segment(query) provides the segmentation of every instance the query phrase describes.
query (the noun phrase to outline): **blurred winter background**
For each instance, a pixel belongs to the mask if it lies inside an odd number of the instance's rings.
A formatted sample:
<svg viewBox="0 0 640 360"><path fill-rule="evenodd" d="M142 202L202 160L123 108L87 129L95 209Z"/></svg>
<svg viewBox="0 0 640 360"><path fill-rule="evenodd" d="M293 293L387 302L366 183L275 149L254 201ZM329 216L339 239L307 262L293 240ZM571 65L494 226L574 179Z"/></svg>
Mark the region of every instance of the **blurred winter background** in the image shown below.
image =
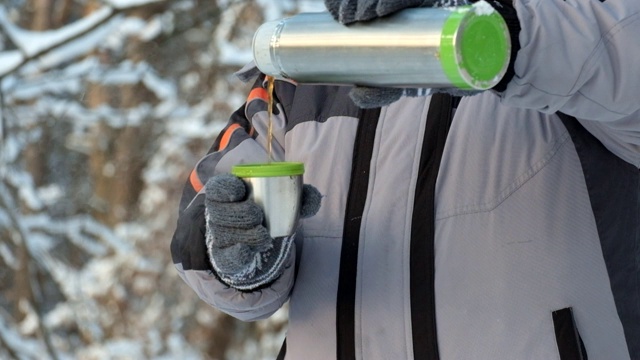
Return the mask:
<svg viewBox="0 0 640 360"><path fill-rule="evenodd" d="M286 332L286 310L265 321L244 324L220 313L200 301L177 276L168 251L175 224L179 197L188 173L212 143L230 113L244 102L247 87L231 75L251 59L250 46L253 33L261 23L303 11L322 11L322 1L268 0L0 0L0 359L273 359Z"/></svg>

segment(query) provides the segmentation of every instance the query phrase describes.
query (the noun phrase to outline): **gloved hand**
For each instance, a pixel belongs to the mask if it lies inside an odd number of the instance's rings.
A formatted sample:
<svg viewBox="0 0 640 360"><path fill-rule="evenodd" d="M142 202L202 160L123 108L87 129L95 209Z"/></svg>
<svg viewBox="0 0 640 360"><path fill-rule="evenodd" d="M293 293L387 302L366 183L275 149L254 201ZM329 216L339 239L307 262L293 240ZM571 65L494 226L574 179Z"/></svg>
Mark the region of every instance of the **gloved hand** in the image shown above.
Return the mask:
<svg viewBox="0 0 640 360"><path fill-rule="evenodd" d="M256 203L247 197L247 189L245 183L239 178L230 174L223 174L211 178L206 184L205 202L206 242L209 259L218 277L228 285L240 290L254 290L277 279L282 273L293 242L293 237L271 238L267 229L263 225L264 213ZM305 184L303 188L301 218L313 216L320 209L321 195L315 187Z"/></svg>
<svg viewBox="0 0 640 360"><path fill-rule="evenodd" d="M346 25L356 22L366 21L385 16L406 8L418 7L454 6L466 4L466 0L325 0L325 5L334 18L341 23Z"/></svg>
<svg viewBox="0 0 640 360"><path fill-rule="evenodd" d="M455 88L402 88L380 87L374 87L354 86L349 93L350 97L357 106L364 109L369 108L375 108L388 105L398 100L403 96L414 97L430 95L436 93L446 93L455 96L472 96L482 92L478 90L466 90Z"/></svg>
<svg viewBox="0 0 640 360"><path fill-rule="evenodd" d="M372 20L379 17L386 16L406 8L417 7L462 6L479 0L325 0L325 5L336 21L346 25L356 22ZM361 108L372 108L386 106L398 100L403 96L408 96L412 97L429 95L433 93L442 92L455 96L472 96L483 92L476 90L465 90L454 88L440 88L436 89L369 87L355 86L349 94L354 103ZM512 43L512 58L507 72L500 83L493 88L497 91L503 91L513 76L513 63L516 53L519 48L518 36L520 29L516 14L512 4L512 0L487 0L491 5L504 17L510 30Z"/></svg>

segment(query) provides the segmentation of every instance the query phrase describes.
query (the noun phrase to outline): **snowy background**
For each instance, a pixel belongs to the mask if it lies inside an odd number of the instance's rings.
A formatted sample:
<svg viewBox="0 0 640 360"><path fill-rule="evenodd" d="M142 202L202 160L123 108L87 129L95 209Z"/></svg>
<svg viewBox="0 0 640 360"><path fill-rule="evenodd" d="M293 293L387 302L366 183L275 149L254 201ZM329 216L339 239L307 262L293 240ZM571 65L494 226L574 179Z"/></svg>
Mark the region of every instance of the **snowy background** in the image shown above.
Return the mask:
<svg viewBox="0 0 640 360"><path fill-rule="evenodd" d="M267 321L244 324L220 313L200 301L178 277L169 254L170 239L174 229L181 189L196 161L207 151L232 111L243 104L248 87L231 75L251 59L250 44L254 32L261 23L303 11L323 11L322 1L226 0L0 0L0 359L274 359L286 332L286 308Z"/></svg>

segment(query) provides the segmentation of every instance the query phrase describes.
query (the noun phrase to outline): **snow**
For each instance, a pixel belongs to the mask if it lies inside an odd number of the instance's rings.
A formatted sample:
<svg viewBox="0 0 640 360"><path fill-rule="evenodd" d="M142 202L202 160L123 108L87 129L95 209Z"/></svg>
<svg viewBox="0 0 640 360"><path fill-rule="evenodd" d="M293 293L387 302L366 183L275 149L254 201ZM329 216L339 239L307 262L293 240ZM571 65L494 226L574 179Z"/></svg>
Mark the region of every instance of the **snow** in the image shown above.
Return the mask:
<svg viewBox="0 0 640 360"><path fill-rule="evenodd" d="M105 3L117 9L122 9L142 6L145 5L164 2L166 0L101 0Z"/></svg>
<svg viewBox="0 0 640 360"><path fill-rule="evenodd" d="M45 326L49 328L54 328L67 325L73 324L75 316L74 310L70 304L60 303L53 309L46 314L43 320Z"/></svg>
<svg viewBox="0 0 640 360"><path fill-rule="evenodd" d="M105 40L117 27L122 19L122 16L116 16L98 28L79 38L62 45L51 44L51 47L57 46L55 50L52 50L39 58L37 62L32 62L32 66L28 71L41 71L44 69L49 69L88 53L101 45ZM99 18L95 20L101 20Z"/></svg>
<svg viewBox="0 0 640 360"><path fill-rule="evenodd" d="M19 332L23 335L29 335L34 334L37 330L39 326L38 324L39 322L38 316L32 306L26 300L22 299L19 303L19 307L22 312L27 314L24 318L19 324Z"/></svg>
<svg viewBox="0 0 640 360"><path fill-rule="evenodd" d="M106 20L113 13L113 9L109 7L104 7L97 10L82 19L57 30L43 31L30 31L22 29L10 22L4 8L0 6L0 25L14 44L17 44L25 56L30 57L44 51L55 47L81 34L85 33L91 28Z"/></svg>
<svg viewBox="0 0 640 360"><path fill-rule="evenodd" d="M16 101L37 98L46 95L47 93L74 92L80 89L79 78L57 79L56 81L52 81L52 79L43 78L23 85L13 90L9 96L9 99Z"/></svg>
<svg viewBox="0 0 640 360"><path fill-rule="evenodd" d="M175 84L169 81L164 80L151 71L146 71L142 79L142 80L146 87L152 91L158 99L164 100L173 99L177 94L177 90Z"/></svg>
<svg viewBox="0 0 640 360"><path fill-rule="evenodd" d="M163 32L163 27L168 23L164 21L162 16L156 16L149 21L148 21L142 29L138 33L139 38L144 41L150 41L154 39L158 36Z"/></svg>
<svg viewBox="0 0 640 360"><path fill-rule="evenodd" d="M2 338L6 344L10 346L12 351L21 354L25 358L30 358L32 359L41 358L45 351L43 345L37 341L32 339L21 336L14 328L7 326L4 316L0 316L0 338Z"/></svg>
<svg viewBox="0 0 640 360"><path fill-rule="evenodd" d="M49 205L53 204L58 201L64 196L64 192L62 188L57 184L49 184L51 185L44 186L37 189L37 195L42 201L45 205Z"/></svg>
<svg viewBox="0 0 640 360"><path fill-rule="evenodd" d="M118 339L106 342L103 344L92 346L79 352L79 358L100 360L104 359L104 360L117 358L130 359L146 359L142 345L134 340L126 339Z"/></svg>
<svg viewBox="0 0 640 360"><path fill-rule="evenodd" d="M6 51L0 52L0 76L1 76L7 73L12 69L18 66L24 59L23 55L20 51L16 50L10 50ZM0 14L1 16L1 9Z"/></svg>

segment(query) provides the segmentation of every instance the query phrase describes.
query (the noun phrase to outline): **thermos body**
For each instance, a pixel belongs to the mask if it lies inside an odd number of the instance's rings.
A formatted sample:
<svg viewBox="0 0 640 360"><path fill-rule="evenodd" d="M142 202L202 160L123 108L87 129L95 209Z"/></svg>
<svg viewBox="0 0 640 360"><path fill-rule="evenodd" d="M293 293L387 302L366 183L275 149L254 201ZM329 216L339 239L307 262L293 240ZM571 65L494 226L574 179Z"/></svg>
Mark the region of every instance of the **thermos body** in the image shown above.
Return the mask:
<svg viewBox="0 0 640 360"><path fill-rule="evenodd" d="M370 86L429 87L433 88L456 87L470 89L486 89L496 84L504 74L509 61L510 47L508 30L500 15L492 11L480 13L470 6L458 8L420 8L406 9L391 16L346 26L335 21L329 13L303 13L287 18L263 24L256 32L253 43L254 59L258 68L265 74L302 83L353 84Z"/></svg>

